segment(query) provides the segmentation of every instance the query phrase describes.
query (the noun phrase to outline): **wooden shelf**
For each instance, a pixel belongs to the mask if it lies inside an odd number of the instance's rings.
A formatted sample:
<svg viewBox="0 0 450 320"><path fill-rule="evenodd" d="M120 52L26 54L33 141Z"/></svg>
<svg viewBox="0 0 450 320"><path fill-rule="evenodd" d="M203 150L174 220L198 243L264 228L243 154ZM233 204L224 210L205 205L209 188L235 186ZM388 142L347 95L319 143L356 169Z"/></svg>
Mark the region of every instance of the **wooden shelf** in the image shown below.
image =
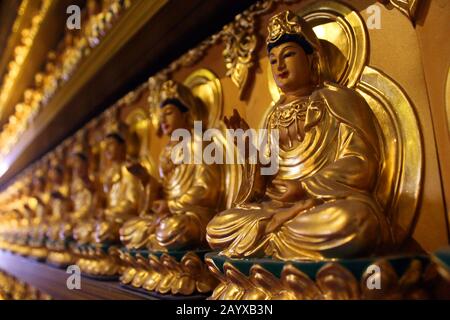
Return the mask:
<svg viewBox="0 0 450 320"><path fill-rule="evenodd" d="M132 292L121 287L119 282L115 281L100 281L91 279L86 277L81 277L81 290L68 290L66 283L69 275L65 270L56 268L48 265L44 263L40 263L30 259L3 251L0 251L0 269L33 286L45 293L49 294L54 300L157 300L146 295Z"/></svg>

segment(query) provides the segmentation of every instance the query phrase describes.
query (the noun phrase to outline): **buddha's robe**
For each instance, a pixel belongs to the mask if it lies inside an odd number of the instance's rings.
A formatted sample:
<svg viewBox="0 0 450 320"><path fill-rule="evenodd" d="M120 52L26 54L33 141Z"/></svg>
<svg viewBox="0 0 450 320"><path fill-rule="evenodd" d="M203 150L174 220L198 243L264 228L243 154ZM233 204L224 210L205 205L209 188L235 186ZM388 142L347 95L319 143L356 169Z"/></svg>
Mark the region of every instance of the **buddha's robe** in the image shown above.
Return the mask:
<svg viewBox="0 0 450 320"><path fill-rule="evenodd" d="M34 216L31 221L30 234L30 242L31 246L36 247L42 246L45 239L46 234L47 230L46 219L48 218L49 212L48 205L50 197L49 193L45 192L38 196L33 196L29 198L28 203L29 208L34 212Z"/></svg>
<svg viewBox="0 0 450 320"><path fill-rule="evenodd" d="M73 211L70 215L69 221L66 221L62 226L60 230L60 240L66 239L71 236L76 240L78 244L86 244L92 241L95 222L92 218L94 207L93 205L94 201L94 194L89 181L85 181L79 177L75 177L71 184L71 198L73 205Z"/></svg>
<svg viewBox="0 0 450 320"><path fill-rule="evenodd" d="M69 185L61 185L52 192L49 205L51 210L51 215L47 222L47 237L50 241L54 243L58 241L62 222L63 222L65 217L71 210L71 204L69 196Z"/></svg>
<svg viewBox="0 0 450 320"><path fill-rule="evenodd" d="M265 125L268 130L280 129L279 170L274 179L281 180L292 180L301 184L306 196L293 203L284 203L270 199L265 193L268 188L278 189L269 182L259 193L264 195L256 198L257 192L249 189L249 183L242 188L241 201L236 206L217 215L207 226L207 238L211 247L230 257L271 257L284 260L306 260L332 258L347 258L371 254L390 242L391 237L389 224L372 194L376 184L381 161L380 145L374 116L364 99L353 90L327 83L308 98L286 104L282 98L269 114ZM295 212L293 216L272 232L265 231L273 216L288 210ZM247 165L253 172L253 186L261 185L254 180L269 178L260 176L260 171L253 166Z"/></svg>
<svg viewBox="0 0 450 320"><path fill-rule="evenodd" d="M120 238L119 235L119 230L126 221L138 215L138 210L141 196L143 193L143 187L140 181L129 172L124 164L116 163L107 170L105 174L104 192L106 197L106 208L103 210L102 221L97 224L95 232L95 240L97 243L118 242Z"/></svg>

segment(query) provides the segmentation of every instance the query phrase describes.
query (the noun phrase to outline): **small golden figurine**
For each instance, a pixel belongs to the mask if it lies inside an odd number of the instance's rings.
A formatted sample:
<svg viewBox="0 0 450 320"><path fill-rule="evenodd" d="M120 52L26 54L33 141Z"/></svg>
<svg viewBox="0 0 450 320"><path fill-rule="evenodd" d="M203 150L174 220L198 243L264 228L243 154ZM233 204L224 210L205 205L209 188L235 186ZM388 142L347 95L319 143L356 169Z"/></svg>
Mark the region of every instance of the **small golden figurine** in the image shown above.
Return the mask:
<svg viewBox="0 0 450 320"><path fill-rule="evenodd" d="M266 119L265 128L279 131L279 172L274 176L262 176L257 166L248 164L247 169L255 174L255 180L243 186L241 195L236 207L219 214L209 223L207 239L213 249L222 250L222 255L239 258L258 257L271 257L283 260L319 260L329 258L348 258L366 256L378 252L391 243L391 231L387 219L374 199L372 192L380 166L380 142L377 134L375 118L365 100L355 91L327 81L328 66L319 41L310 26L301 18L290 11L284 11L271 18L268 28L267 48L275 82L283 94ZM231 118L226 120L230 129L249 128L236 111ZM257 191L252 186L261 186Z"/></svg>
<svg viewBox="0 0 450 320"><path fill-rule="evenodd" d="M207 293L213 289L216 282L196 253L207 248L205 236L206 226L214 214L220 209L222 185L221 170L217 165L197 164L193 161L181 162L174 162L174 158L181 159L181 150L175 150L176 142L170 141L162 151L159 162L160 179L154 178L139 165L131 165L129 169L145 183L154 183L153 192L162 191L162 196L153 202L152 210L142 212L140 216L125 223L120 232L122 242L128 250L148 250L150 257L145 266L136 271L133 267L127 269L121 279L123 283L165 294L168 293L189 295L195 292ZM203 119L205 112L203 103L193 95L190 89L179 83L169 80L162 85L160 104L160 132L170 138L176 130L183 130L192 135L194 130L194 121ZM184 151L192 156L195 148L194 143L190 143ZM170 255L175 252L181 253L183 257L179 263ZM159 258L155 255L161 252L165 253Z"/></svg>
<svg viewBox="0 0 450 320"><path fill-rule="evenodd" d="M49 167L50 169L49 175L51 187L49 207L51 211L51 214L47 220L47 237L50 243L53 244L59 240L59 232L61 227L61 223L65 220L65 216L71 211L71 205L69 189L69 185L67 180L66 167L64 162L65 159L62 152L55 152L50 155Z"/></svg>
<svg viewBox="0 0 450 320"><path fill-rule="evenodd" d="M90 153L88 149L86 138L81 134L76 143L72 155L72 172L71 197L73 204L73 211L71 215L69 224L65 228L64 232L68 237L71 232L72 237L78 245L85 245L93 242L95 227L95 219L96 211L100 209L97 199L95 183L91 179L89 175L89 169ZM64 235L60 232L60 237Z"/></svg>
<svg viewBox="0 0 450 320"><path fill-rule="evenodd" d="M45 246L45 235L46 231L45 224L46 220L50 214L49 207L50 194L47 189L47 182L45 177L44 168L38 167L35 172L32 181L33 190L32 195L28 200L27 206L33 211L33 218L31 224L28 243L32 249L31 250L30 255L38 259L44 259L47 255L47 250ZM43 163L40 165L46 167L47 163Z"/></svg>
<svg viewBox="0 0 450 320"><path fill-rule="evenodd" d="M221 176L217 166L200 164L173 164L172 157L173 149L177 142L170 141L163 150L160 157L160 164L161 186L164 197L153 202L152 213L144 212L143 216L127 222L121 230L121 238L123 243L131 249L146 248L155 251L180 250L205 247L205 235L206 225L215 213L220 195ZM180 84L173 81L168 81L162 86L161 119L161 129L163 134L170 138L173 132L178 129L186 129L190 133L193 129L193 120L199 119L202 106L200 101L192 95L189 89ZM155 179L149 175L148 180ZM193 153L192 149L188 151Z"/></svg>
<svg viewBox="0 0 450 320"><path fill-rule="evenodd" d="M106 137L106 143L104 152L106 169L103 175L102 183L106 200L106 206L101 212L102 220L96 225L95 238L96 243L120 243L119 230L126 221L138 215L140 199L143 192L143 188L139 180L127 170L127 165L126 158L127 154L126 150L125 129L116 114L117 110L112 110L114 114L107 120Z"/></svg>

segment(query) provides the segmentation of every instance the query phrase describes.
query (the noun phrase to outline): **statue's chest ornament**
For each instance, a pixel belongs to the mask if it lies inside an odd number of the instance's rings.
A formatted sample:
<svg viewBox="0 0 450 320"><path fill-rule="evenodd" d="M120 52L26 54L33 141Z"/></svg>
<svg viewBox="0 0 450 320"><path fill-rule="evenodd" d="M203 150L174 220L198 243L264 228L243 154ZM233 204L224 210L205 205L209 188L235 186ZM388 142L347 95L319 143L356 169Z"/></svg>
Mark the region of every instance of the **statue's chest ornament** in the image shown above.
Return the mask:
<svg viewBox="0 0 450 320"><path fill-rule="evenodd" d="M268 128L272 130L276 129L280 130L281 144L285 139L287 148L292 148L297 144L296 141L301 143L305 138L306 132L313 127L319 122L322 115L322 107L324 102L321 100L312 100L309 98L297 100L288 104L276 106L269 120L269 124Z"/></svg>
<svg viewBox="0 0 450 320"><path fill-rule="evenodd" d="M293 124L299 121L304 122L306 118L306 114L309 103L309 100L304 100L302 101L296 101L286 105L278 105L275 109L271 117L269 125L271 129L275 129L288 128Z"/></svg>

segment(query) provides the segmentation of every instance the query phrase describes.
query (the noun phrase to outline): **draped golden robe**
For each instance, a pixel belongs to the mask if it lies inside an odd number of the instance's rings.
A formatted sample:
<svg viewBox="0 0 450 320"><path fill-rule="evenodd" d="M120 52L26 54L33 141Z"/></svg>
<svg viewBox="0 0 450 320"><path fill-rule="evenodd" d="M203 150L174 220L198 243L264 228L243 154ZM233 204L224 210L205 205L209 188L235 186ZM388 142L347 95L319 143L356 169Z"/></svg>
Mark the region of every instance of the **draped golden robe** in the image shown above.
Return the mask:
<svg viewBox="0 0 450 320"><path fill-rule="evenodd" d="M207 226L207 239L211 247L230 257L272 257L284 260L312 260L330 258L347 258L371 254L390 242L391 237L389 224L372 194L380 167L380 145L373 114L364 99L352 90L332 84L326 83L324 87L315 91L308 99L297 101L284 105L282 99L276 104L268 117L265 125L268 130L279 129L280 137L287 137L289 141L280 146L279 157L279 170L275 178L281 180L293 180L299 182L307 194L306 199L300 199L295 203L284 203L270 199L267 195L255 202L255 194L243 189L244 195L240 204L217 215ZM286 210L298 210L294 216L273 232L266 232L266 228L273 216ZM299 131L299 121L304 122L304 132ZM268 188L278 188L269 183ZM314 205L310 206L310 199L314 200Z"/></svg>
<svg viewBox="0 0 450 320"><path fill-rule="evenodd" d="M60 238L64 239L71 235L71 234L78 244L86 244L91 242L92 240L95 223L92 216L94 208L94 194L87 182L76 176L71 183L71 198L73 205L73 212L72 212L69 220L62 227L60 231Z"/></svg>
<svg viewBox="0 0 450 320"><path fill-rule="evenodd" d="M46 224L46 220L48 217L49 211L48 207L50 196L48 192L44 192L38 196L30 197L28 201L28 205L31 211L34 212L34 216L31 221L30 232L29 231L30 239L30 244L33 246L39 246L43 244L42 242L45 238L45 235L47 231Z"/></svg>
<svg viewBox="0 0 450 320"><path fill-rule="evenodd" d="M61 185L52 192L49 204L51 210L51 214L47 222L47 236L49 240L54 241L59 240L59 233L61 228L61 224L63 221L66 214L70 212L71 205L69 195L69 185Z"/></svg>
<svg viewBox="0 0 450 320"><path fill-rule="evenodd" d="M124 164L116 163L108 169L105 173L104 191L106 196L106 207L103 212L102 221L97 224L95 232L95 240L97 243L114 242L118 242L120 238L119 235L119 230L123 223L137 215L139 210L140 198L143 193L143 187L139 180L130 173Z"/></svg>

